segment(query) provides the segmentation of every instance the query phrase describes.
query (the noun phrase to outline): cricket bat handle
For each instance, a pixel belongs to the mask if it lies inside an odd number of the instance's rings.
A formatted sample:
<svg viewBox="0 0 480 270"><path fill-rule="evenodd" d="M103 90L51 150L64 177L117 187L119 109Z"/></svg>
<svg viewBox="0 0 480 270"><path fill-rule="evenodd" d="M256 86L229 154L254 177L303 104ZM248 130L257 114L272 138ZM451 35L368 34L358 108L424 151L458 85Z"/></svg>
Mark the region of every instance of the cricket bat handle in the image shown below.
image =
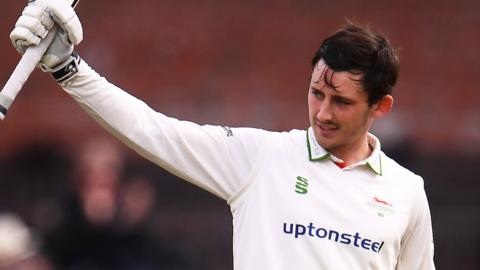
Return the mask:
<svg viewBox="0 0 480 270"><path fill-rule="evenodd" d="M6 115L8 110L16 97L27 80L39 62L53 40L56 34L56 27L50 30L46 38L41 41L39 45L27 48L27 49L8 80L0 93L0 120L4 119Z"/></svg>

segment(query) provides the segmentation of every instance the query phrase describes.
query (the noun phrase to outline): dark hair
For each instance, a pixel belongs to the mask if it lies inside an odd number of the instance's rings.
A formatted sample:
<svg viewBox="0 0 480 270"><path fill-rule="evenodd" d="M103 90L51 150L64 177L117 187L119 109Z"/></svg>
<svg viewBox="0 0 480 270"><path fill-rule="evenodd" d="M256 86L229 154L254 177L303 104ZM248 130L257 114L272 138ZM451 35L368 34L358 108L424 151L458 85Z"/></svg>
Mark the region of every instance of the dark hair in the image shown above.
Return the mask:
<svg viewBox="0 0 480 270"><path fill-rule="evenodd" d="M364 28L350 22L345 26L324 40L312 59L312 66L315 67L319 60L323 59L326 65L333 71L346 71L362 75L359 82L368 94L368 102L370 106L376 103L384 96L390 94L397 80L399 69L399 60L396 51L390 44L386 38L365 28ZM334 87L331 83L331 75L329 83L327 78L325 78L326 82L329 86Z"/></svg>

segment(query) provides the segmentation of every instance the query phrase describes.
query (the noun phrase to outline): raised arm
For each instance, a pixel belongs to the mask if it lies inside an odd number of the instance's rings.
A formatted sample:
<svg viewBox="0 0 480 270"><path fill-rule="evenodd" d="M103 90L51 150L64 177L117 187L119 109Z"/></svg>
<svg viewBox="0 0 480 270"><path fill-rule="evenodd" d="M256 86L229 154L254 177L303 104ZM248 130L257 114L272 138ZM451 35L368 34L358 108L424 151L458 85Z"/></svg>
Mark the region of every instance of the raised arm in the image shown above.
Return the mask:
<svg viewBox="0 0 480 270"><path fill-rule="evenodd" d="M232 129L218 126L201 126L191 122L174 119L157 112L138 99L112 84L98 74L74 52L71 40L78 40L81 28L80 24L65 28L68 23L62 13L67 3L60 0L42 0L29 3L24 12L29 17L21 16L12 32L12 44L21 52L28 46L37 45L53 25L52 21L61 27L41 62L44 71L50 72L68 94L72 96L97 122L138 153L162 167L226 200L238 193L249 182L251 173L260 156L263 138L269 133L261 130L245 128Z"/></svg>

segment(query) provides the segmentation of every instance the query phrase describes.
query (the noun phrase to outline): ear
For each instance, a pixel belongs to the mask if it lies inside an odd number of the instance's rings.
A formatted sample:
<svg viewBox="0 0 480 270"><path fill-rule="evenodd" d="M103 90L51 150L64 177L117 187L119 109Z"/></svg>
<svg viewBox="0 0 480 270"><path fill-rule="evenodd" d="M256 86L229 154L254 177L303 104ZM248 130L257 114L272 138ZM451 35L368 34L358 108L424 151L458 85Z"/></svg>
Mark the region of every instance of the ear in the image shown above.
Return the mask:
<svg viewBox="0 0 480 270"><path fill-rule="evenodd" d="M389 112L392 108L394 100L392 96L390 95L385 95L384 97L375 104L373 106L372 116L373 118L377 118L381 117Z"/></svg>

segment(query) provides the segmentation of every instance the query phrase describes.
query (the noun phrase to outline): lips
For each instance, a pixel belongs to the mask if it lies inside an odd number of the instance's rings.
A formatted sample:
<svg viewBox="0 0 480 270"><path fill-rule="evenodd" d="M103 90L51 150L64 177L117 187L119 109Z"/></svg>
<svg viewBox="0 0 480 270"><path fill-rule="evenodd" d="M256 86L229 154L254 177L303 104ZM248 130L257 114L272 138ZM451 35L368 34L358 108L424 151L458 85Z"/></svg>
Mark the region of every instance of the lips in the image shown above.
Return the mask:
<svg viewBox="0 0 480 270"><path fill-rule="evenodd" d="M331 137L339 128L338 126L333 124L317 123L317 127L320 134L324 137Z"/></svg>

